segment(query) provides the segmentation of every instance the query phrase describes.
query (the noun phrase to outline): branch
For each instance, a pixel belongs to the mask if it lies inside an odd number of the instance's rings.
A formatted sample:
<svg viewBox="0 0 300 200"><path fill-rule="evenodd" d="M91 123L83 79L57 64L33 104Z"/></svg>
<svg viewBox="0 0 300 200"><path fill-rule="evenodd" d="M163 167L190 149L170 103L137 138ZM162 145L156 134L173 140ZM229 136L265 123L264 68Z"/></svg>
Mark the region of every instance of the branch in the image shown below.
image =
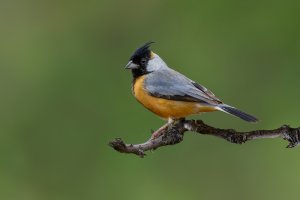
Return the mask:
<svg viewBox="0 0 300 200"><path fill-rule="evenodd" d="M146 156L145 151L154 150L160 147L168 145L172 145L182 142L185 131L190 131L195 132L206 135L210 135L218 137L226 140L229 142L237 144L241 144L251 140L265 138L273 138L280 137L289 142L287 148L291 148L295 147L300 144L300 127L296 128L292 128L287 125L284 125L277 129L271 130L257 130L246 132L239 132L232 129L223 129L215 128L205 124L202 120L186 120L184 119L174 124L170 125L165 125L152 134L158 137L150 138L147 142L140 144L125 144L121 138L117 138L108 144L117 151L124 153L132 153L142 157Z"/></svg>

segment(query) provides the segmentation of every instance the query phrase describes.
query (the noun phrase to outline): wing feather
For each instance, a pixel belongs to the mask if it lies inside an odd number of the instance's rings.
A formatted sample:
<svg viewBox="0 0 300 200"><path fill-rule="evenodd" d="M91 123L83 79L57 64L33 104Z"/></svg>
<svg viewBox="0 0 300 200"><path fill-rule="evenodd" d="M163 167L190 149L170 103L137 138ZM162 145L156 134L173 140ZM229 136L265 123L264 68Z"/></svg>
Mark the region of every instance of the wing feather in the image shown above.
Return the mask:
<svg viewBox="0 0 300 200"><path fill-rule="evenodd" d="M182 101L195 102L199 102L206 103L212 105L220 104L221 102L214 94L203 86L189 79L183 75L176 71L169 68L167 69L155 71L147 75L144 86L147 91L153 96L166 99Z"/></svg>

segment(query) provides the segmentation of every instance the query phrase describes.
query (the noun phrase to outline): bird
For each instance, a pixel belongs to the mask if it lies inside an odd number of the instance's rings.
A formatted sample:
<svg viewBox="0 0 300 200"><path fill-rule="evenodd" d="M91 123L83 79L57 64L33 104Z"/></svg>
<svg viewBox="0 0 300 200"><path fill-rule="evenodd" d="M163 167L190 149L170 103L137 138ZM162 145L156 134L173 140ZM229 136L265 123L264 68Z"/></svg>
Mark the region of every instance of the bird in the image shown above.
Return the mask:
<svg viewBox="0 0 300 200"><path fill-rule="evenodd" d="M168 120L167 124L171 124L188 116L207 112L220 111L230 114L248 122L258 122L257 118L238 109L224 103L205 87L182 74L169 67L160 56L152 51L150 47L153 42L148 42L136 49L130 58L128 63L125 67L125 69L131 70L133 78L132 85L132 92L136 99L146 108L163 119Z"/></svg>

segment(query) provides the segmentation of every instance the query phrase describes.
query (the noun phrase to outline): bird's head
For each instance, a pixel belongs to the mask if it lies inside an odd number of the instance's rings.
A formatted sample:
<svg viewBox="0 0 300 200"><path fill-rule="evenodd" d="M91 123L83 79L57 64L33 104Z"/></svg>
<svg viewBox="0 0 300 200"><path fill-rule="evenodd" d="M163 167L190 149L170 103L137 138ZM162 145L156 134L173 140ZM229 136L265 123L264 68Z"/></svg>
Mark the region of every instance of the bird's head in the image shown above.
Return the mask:
<svg viewBox="0 0 300 200"><path fill-rule="evenodd" d="M136 77L150 73L158 69L163 62L159 57L159 56L154 53L150 50L150 45L155 42L147 42L136 50L130 58L128 63L125 67L125 69L130 69L132 72L134 77Z"/></svg>
<svg viewBox="0 0 300 200"><path fill-rule="evenodd" d="M127 69L137 69L146 68L149 61L153 56L152 57L153 52L150 49L150 45L155 42L148 42L146 43L137 49L135 51L131 57L130 58L128 64L124 67Z"/></svg>

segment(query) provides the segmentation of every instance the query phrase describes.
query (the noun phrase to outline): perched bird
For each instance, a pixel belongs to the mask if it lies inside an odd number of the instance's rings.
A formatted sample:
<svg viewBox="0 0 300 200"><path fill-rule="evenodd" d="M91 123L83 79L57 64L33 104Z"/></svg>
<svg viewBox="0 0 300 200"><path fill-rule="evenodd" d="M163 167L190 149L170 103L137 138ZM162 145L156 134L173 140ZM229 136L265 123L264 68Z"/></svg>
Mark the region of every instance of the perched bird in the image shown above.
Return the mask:
<svg viewBox="0 0 300 200"><path fill-rule="evenodd" d="M134 95L139 102L145 107L160 117L168 120L170 123L174 121L190 115L206 112L210 112L219 110L238 117L249 122L258 122L257 118L252 116L224 103L219 99L210 91L203 86L172 69L168 67L166 63L156 54L149 49L152 42L148 42L139 48L134 52L125 68L131 70L133 76L132 89Z"/></svg>

